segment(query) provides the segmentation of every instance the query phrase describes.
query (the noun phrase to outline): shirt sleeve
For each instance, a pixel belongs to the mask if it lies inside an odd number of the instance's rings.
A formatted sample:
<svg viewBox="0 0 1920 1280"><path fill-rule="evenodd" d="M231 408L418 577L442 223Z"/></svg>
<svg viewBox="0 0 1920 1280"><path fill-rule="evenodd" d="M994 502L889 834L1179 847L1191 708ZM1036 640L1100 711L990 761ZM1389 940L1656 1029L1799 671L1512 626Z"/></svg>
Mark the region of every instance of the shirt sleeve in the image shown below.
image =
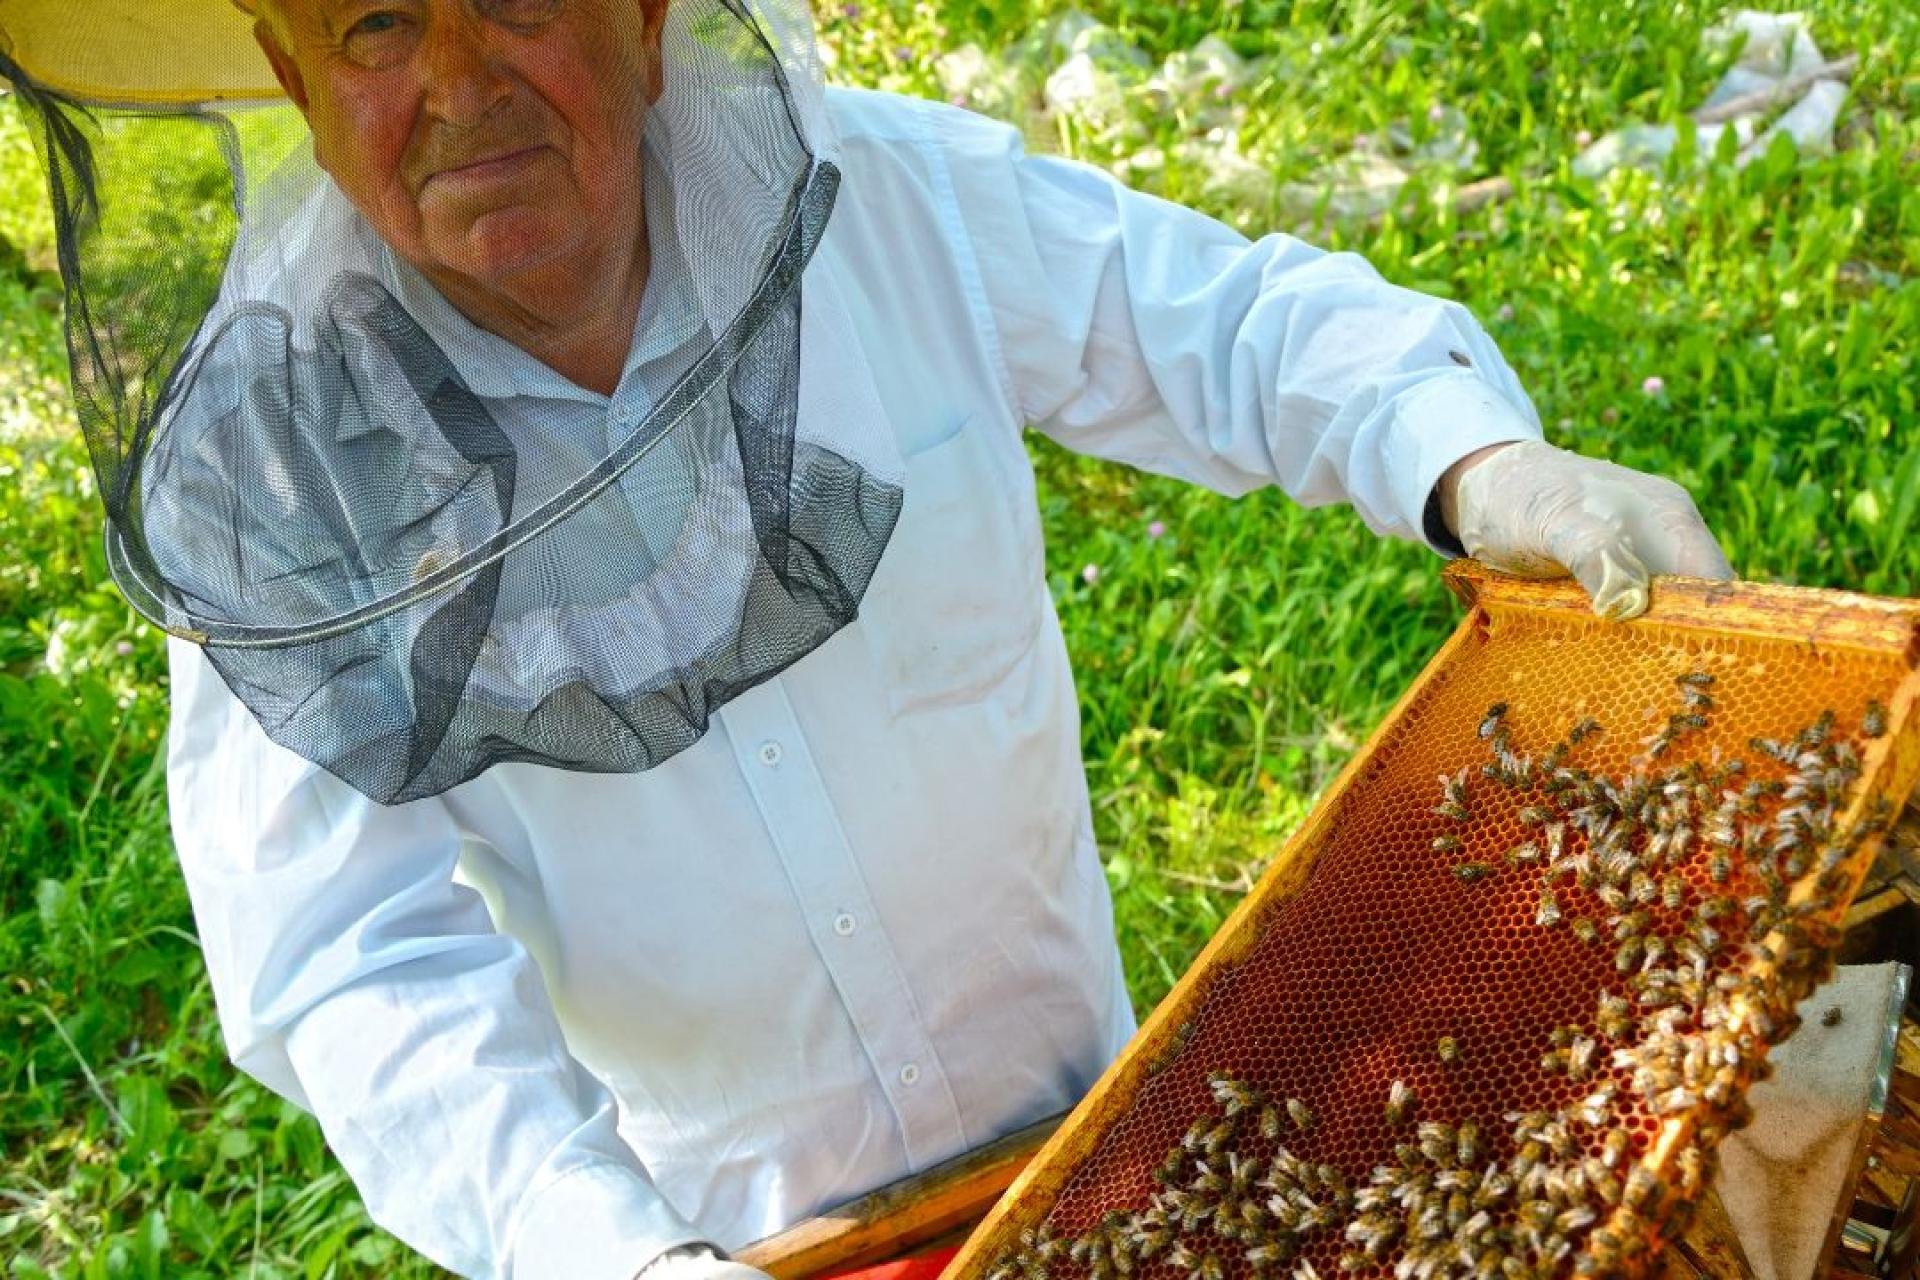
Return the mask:
<svg viewBox="0 0 1920 1280"><path fill-rule="evenodd" d="M270 740L197 648L170 641L173 710L168 761L171 820L225 1037L236 1065L314 1115L377 1222L437 1263L461 1275L503 1280L627 1280L670 1247L703 1238L664 1201L617 1132L614 1098L569 1053L535 962L516 940L495 931L481 897L452 879L464 836L440 800L382 807Z"/></svg>
<svg viewBox="0 0 1920 1280"><path fill-rule="evenodd" d="M1541 437L1538 413L1490 337L1462 305L1392 285L1356 253L1328 253L1280 233L1252 241L1206 215L1128 188L1102 171L1078 162L1025 155L1015 129L940 105L925 116L932 149L950 177L955 237L999 350L1010 400L1024 420L1069 449L1194 482L1233 497L1273 483L1307 507L1348 500L1374 531L1427 542L1446 554L1460 553L1430 505L1438 480L1450 465L1482 446Z"/></svg>

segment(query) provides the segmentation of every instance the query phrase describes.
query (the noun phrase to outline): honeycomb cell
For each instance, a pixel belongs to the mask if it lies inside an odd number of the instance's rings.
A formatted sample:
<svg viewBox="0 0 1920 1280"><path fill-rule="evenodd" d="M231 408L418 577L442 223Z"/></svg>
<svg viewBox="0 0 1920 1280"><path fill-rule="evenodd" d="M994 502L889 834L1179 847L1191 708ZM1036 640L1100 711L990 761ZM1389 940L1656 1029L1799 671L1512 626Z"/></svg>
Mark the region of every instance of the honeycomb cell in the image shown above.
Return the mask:
<svg viewBox="0 0 1920 1280"><path fill-rule="evenodd" d="M1462 629L1289 851L1307 875L1264 880L1246 909L1253 940L1176 992L1192 1030L1157 1070L1118 1077L1124 1107L985 1225L948 1280L1266 1280L1297 1275L1466 1276L1513 1256L1527 1275L1637 1271L1709 1171L1712 1143L1738 1120L1750 1075L1820 966L1876 837L1874 804L1907 760L1864 722L1887 717L1890 735L1909 733L1918 653L1910 618L1905 643L1811 642L1804 634L1729 634L1696 609L1681 621L1607 625L1547 594L1509 598L1485 586ZM1808 615L1826 627L1860 598L1774 591L1783 609L1820 598ZM1407 1092L1403 1118L1387 1108L1396 1080Z"/></svg>

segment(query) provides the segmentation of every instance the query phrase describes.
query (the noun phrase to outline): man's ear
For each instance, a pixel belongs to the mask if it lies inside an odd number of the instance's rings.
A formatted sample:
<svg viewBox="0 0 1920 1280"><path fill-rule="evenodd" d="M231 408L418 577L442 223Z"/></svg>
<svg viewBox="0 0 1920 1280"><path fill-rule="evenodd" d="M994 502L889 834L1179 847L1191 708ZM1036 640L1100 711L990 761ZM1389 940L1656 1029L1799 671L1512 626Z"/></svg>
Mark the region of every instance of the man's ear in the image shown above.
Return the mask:
<svg viewBox="0 0 1920 1280"><path fill-rule="evenodd" d="M254 36L270 63L277 79L287 97L303 114L307 113L309 101L303 78L293 58L280 42L278 36L264 17L255 21Z"/></svg>

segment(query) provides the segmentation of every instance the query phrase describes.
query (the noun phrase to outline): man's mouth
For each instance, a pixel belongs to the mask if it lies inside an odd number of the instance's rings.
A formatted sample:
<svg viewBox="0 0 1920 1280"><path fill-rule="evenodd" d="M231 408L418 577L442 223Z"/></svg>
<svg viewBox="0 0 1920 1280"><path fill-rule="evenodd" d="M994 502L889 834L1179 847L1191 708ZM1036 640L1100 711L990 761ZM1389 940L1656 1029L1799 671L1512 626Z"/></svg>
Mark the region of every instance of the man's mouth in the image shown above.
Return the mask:
<svg viewBox="0 0 1920 1280"><path fill-rule="evenodd" d="M451 180L459 182L481 182L511 176L533 162L546 148L540 144L478 159L465 164L438 171L429 177L428 182Z"/></svg>

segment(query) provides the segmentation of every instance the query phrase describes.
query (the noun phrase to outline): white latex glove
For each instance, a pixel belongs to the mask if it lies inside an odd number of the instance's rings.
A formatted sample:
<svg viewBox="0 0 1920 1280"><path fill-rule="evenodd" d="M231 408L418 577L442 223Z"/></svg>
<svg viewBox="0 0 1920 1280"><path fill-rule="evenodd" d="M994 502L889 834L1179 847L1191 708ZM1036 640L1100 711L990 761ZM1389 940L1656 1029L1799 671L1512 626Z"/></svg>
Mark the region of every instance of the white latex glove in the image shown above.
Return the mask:
<svg viewBox="0 0 1920 1280"><path fill-rule="evenodd" d="M640 1270L635 1280L772 1280L763 1271L721 1257L717 1249L709 1245L691 1244L671 1248Z"/></svg>
<svg viewBox="0 0 1920 1280"><path fill-rule="evenodd" d="M1674 482L1532 441L1495 446L1471 455L1451 468L1440 484L1442 516L1470 555L1494 569L1535 579L1572 575L1590 593L1596 613L1613 620L1637 617L1649 607L1649 574L1671 574L1712 579L1732 579L1732 568L1686 490Z"/></svg>

